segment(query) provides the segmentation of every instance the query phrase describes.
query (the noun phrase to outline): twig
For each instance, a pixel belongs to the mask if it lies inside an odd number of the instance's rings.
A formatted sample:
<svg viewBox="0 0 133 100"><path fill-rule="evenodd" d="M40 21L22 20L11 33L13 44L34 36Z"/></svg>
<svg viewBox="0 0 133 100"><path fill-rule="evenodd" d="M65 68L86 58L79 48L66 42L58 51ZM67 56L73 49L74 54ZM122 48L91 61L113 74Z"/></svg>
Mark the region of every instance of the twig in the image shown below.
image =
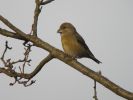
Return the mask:
<svg viewBox="0 0 133 100"><path fill-rule="evenodd" d="M24 61L29 63L30 61L31 63L31 59L30 59L26 61L25 60L25 59L22 60L20 59L16 61L11 62L13 63L11 64L16 64L21 62L25 62Z"/></svg>
<svg viewBox="0 0 133 100"><path fill-rule="evenodd" d="M10 59L9 58L6 62L4 58L5 56L5 54L9 48L10 51L11 49L13 48L8 46L8 41L6 41L5 44L5 49L2 55L1 59L5 67L9 67L10 63Z"/></svg>
<svg viewBox="0 0 133 100"><path fill-rule="evenodd" d="M30 74L29 79L33 78L43 67L44 65L54 58L50 53L49 55L40 62L34 71Z"/></svg>
<svg viewBox="0 0 133 100"><path fill-rule="evenodd" d="M26 87L30 86L36 82L36 80L31 80L31 82L29 78L27 81L23 81L17 80L18 84L22 84ZM30 82L29 83L29 81L30 81Z"/></svg>
<svg viewBox="0 0 133 100"><path fill-rule="evenodd" d="M94 90L94 94L93 98L96 100L98 100L97 96L96 85L96 80L94 80L94 88L93 86Z"/></svg>
<svg viewBox="0 0 133 100"><path fill-rule="evenodd" d="M5 49L1 58L2 59L4 59L5 54L8 48L9 50L13 48L8 46L8 41L6 41L5 44Z"/></svg>
<svg viewBox="0 0 133 100"><path fill-rule="evenodd" d="M31 34L33 31L33 35L36 36L37 36L37 32L38 18L41 11L40 5L41 7L40 2L40 0L35 0L36 6L34 13L34 21L32 25L32 27Z"/></svg>
<svg viewBox="0 0 133 100"><path fill-rule="evenodd" d="M18 78L16 77L14 77L15 81L9 84L10 86L14 86L12 85L17 84L15 83L23 78L16 79Z"/></svg>
<svg viewBox="0 0 133 100"><path fill-rule="evenodd" d="M38 18L40 13L42 9L41 2L40 0L35 0L36 6L34 12L34 21L32 25L32 27L31 34L33 31L33 35L36 36L37 36L37 32Z"/></svg>
<svg viewBox="0 0 133 100"><path fill-rule="evenodd" d="M48 0L44 1L42 0L41 5L45 5L52 2L52 1L56 1L54 0Z"/></svg>
<svg viewBox="0 0 133 100"><path fill-rule="evenodd" d="M33 33L34 36L37 36L37 28L38 22L38 18L43 6L41 5L45 5L55 0L45 0L47 1L39 0L35 0L36 6L34 12L34 21L32 25L32 29L30 33L31 35Z"/></svg>
<svg viewBox="0 0 133 100"><path fill-rule="evenodd" d="M25 87L28 86L32 85L32 84L36 82L34 80L31 80L35 75L43 68L43 66L51 60L53 59L53 57L50 53L48 56L41 61L35 69L34 71L29 74L25 73L22 72L20 67L19 67L20 69L20 73L19 73L12 69L0 68L0 73L3 73L11 77L14 77L15 81L12 83L10 83L10 85L14 85L17 81L19 84L23 84ZM27 81L23 81L22 78L27 79ZM29 80L30 81L30 79L31 81L28 85Z"/></svg>
<svg viewBox="0 0 133 100"><path fill-rule="evenodd" d="M25 47L24 59L23 60L24 62L22 68L22 72L24 73L25 66L27 62L30 63L28 62L32 60L28 60L29 54L31 51L31 47L33 46L29 44L27 47L26 49Z"/></svg>
<svg viewBox="0 0 133 100"><path fill-rule="evenodd" d="M96 100L98 100L97 93L97 89L96 91L97 86L96 88L97 83L96 85L96 80L94 80L94 88L93 86L94 90L94 94L93 98ZM96 72L100 75L102 75L101 71Z"/></svg>

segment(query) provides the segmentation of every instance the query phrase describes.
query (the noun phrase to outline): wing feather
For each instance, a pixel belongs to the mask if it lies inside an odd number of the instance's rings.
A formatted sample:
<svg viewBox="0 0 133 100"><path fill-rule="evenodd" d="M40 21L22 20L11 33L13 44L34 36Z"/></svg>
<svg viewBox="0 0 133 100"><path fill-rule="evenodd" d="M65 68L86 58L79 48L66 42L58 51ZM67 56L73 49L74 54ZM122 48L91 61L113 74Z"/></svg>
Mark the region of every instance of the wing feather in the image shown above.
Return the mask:
<svg viewBox="0 0 133 100"><path fill-rule="evenodd" d="M86 44L84 40L80 34L76 33L75 35L77 40L82 46L82 47L86 49L89 55L89 56L94 57L94 56Z"/></svg>

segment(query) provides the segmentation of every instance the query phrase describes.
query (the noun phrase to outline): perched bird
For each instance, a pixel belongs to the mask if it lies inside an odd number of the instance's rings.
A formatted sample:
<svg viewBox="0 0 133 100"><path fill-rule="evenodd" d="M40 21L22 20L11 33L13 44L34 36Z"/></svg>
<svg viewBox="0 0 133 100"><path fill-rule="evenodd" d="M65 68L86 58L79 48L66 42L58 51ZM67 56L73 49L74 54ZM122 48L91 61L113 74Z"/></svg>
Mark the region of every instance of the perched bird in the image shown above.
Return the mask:
<svg viewBox="0 0 133 100"><path fill-rule="evenodd" d="M61 40L64 51L64 52L74 58L80 58L85 57L89 58L93 60L97 63L100 64L98 63L102 63L97 59L95 57L90 50L86 44L84 40L78 33L76 30L76 29L71 23L67 23L68 22L61 24L61 25L57 32L61 34Z"/></svg>

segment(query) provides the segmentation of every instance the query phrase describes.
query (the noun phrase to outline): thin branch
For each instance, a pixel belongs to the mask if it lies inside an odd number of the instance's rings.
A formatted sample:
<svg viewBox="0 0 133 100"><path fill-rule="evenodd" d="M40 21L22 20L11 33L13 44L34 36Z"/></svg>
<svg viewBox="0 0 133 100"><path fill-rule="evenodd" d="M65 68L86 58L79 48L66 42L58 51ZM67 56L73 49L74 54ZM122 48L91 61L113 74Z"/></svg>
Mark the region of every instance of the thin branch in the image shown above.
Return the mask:
<svg viewBox="0 0 133 100"><path fill-rule="evenodd" d="M32 29L31 34L33 31L33 35L36 36L37 36L37 32L38 18L41 11L40 5L41 7L40 2L40 0L35 0L36 6L34 13L34 21L32 25Z"/></svg>
<svg viewBox="0 0 133 100"><path fill-rule="evenodd" d="M31 74L29 77L29 79L33 78L43 67L43 66L51 60L53 59L53 57L50 53L47 57L42 60L36 68Z"/></svg>
<svg viewBox="0 0 133 100"><path fill-rule="evenodd" d="M96 80L94 80L94 88L93 86L94 90L94 94L93 98L96 100L98 100L97 96L96 85Z"/></svg>
<svg viewBox="0 0 133 100"><path fill-rule="evenodd" d="M34 21L32 25L32 27L31 34L33 31L33 35L36 36L37 36L37 32L38 18L40 13L42 9L42 4L43 6L53 1L55 0L49 0L45 1L41 0L35 0L36 6L34 12Z"/></svg>
<svg viewBox="0 0 133 100"><path fill-rule="evenodd" d="M93 98L96 100L98 100L97 93L96 87L97 89L96 85L97 87L96 80L94 80L94 88L93 86L94 90L94 94ZM100 70L99 72L97 72L100 76L102 74Z"/></svg>
<svg viewBox="0 0 133 100"><path fill-rule="evenodd" d="M4 58L5 56L5 52L6 54L7 50L11 50L13 48L8 46L8 41L6 41L5 44L5 49L2 55L1 59L4 65L4 66L9 67L10 65L10 60L9 58L6 62Z"/></svg>
<svg viewBox="0 0 133 100"><path fill-rule="evenodd" d="M16 80L18 81L15 81L19 83L17 84L22 84L26 87L30 86L36 82L35 80L31 80L31 82L29 79L25 81ZM30 81L30 82L29 83L29 81ZM14 84L13 83L13 85L14 85Z"/></svg>
<svg viewBox="0 0 133 100"><path fill-rule="evenodd" d="M23 37L21 38L25 38L23 36L25 33L16 27L12 24L6 19L1 15L0 14L0 19L4 24L17 33L17 35Z"/></svg>
<svg viewBox="0 0 133 100"><path fill-rule="evenodd" d="M28 60L28 57L31 50L31 46L33 45L27 44L29 46L25 46L26 48L25 47L24 59L22 60L15 61L11 62L11 59L9 59L6 61L4 60L4 56L7 50L8 49L12 49L8 46L8 42L6 40L5 49L3 54L1 58L1 59L4 64L5 68L3 67L4 68L0 68L0 73L3 73L11 77L14 77L15 81L12 83L9 84L12 86L17 83L20 84L22 84L26 87L31 85L36 82L35 81L30 79L33 78L41 69L44 65L46 63L52 59L53 57L50 55L41 61L34 71L32 73L28 74L24 73L24 69L27 62L28 62L29 64L30 60ZM20 62L24 62L22 68L22 71L20 66L19 68L20 70L20 73L16 72L13 65L17 63L18 63ZM24 79L23 78L28 80L25 81L21 80Z"/></svg>
<svg viewBox="0 0 133 100"><path fill-rule="evenodd" d="M0 28L0 34L4 36L9 37L20 40L27 40L25 39L17 34L17 33L12 32L4 29Z"/></svg>
<svg viewBox="0 0 133 100"><path fill-rule="evenodd" d="M18 77L28 79L30 80L32 78L43 68L45 64L49 62L49 61L53 59L52 55L50 53L48 56L41 61L35 69L34 71L29 74L25 73L19 73L11 69L7 69L3 67L4 68L0 68L0 73L3 73L7 75L7 76L14 77Z"/></svg>
<svg viewBox="0 0 133 100"><path fill-rule="evenodd" d="M25 48L24 58L24 62L22 68L22 72L24 73L25 66L28 61L29 61L28 58L31 51L31 49L32 45L28 44L30 45L26 46L28 48Z"/></svg>
<svg viewBox="0 0 133 100"><path fill-rule="evenodd" d="M24 61L28 63L32 62L31 61L31 59L30 59L26 61L25 60L25 59L20 60L22 59L20 59L16 61L11 62L13 63L11 64L16 64L21 62L25 62Z"/></svg>
<svg viewBox="0 0 133 100"><path fill-rule="evenodd" d="M44 1L42 0L41 5L45 5L52 2L52 1L56 1L54 0L48 0Z"/></svg>
<svg viewBox="0 0 133 100"><path fill-rule="evenodd" d="M22 84L26 87L31 85L36 82L34 81L36 80L31 80L42 68L46 63L53 59L52 55L50 54L45 58L43 59L35 69L34 71L29 74L25 73L24 74L21 70L20 73L16 72L15 70L3 68L0 68L0 73L3 73L11 77L14 77L15 81L12 83L9 84L12 86L17 83L15 82L18 82L18 84ZM26 81L21 80L24 79L23 78L28 80Z"/></svg>
<svg viewBox="0 0 133 100"><path fill-rule="evenodd" d="M8 46L8 41L6 41L5 45L5 49L1 58L2 59L4 59L5 54L8 49L9 49L9 50L13 48Z"/></svg>

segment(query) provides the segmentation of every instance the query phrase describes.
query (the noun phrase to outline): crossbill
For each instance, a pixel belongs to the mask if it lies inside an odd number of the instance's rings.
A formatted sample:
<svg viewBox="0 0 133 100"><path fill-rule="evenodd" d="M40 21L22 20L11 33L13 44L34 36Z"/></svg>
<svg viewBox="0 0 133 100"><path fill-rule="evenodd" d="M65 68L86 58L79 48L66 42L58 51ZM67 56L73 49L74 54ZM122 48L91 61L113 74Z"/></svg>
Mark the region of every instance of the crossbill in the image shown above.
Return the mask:
<svg viewBox="0 0 133 100"><path fill-rule="evenodd" d="M81 58L85 57L89 58L93 60L97 63L100 64L98 63L102 63L97 59L95 57L90 50L86 44L84 40L76 30L76 28L70 23L64 22L66 23L61 24L60 27L57 32L60 33L61 37L61 40L63 48L65 53L74 58Z"/></svg>

